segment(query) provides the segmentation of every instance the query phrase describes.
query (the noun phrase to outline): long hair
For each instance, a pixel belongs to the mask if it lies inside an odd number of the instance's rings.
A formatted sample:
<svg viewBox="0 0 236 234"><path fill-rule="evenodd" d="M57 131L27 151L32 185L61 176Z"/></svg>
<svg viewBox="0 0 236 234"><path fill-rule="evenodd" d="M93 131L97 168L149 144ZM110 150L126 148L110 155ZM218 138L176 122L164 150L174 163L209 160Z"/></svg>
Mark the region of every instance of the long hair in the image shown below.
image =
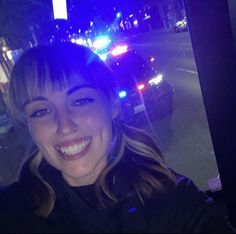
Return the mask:
<svg viewBox="0 0 236 234"><path fill-rule="evenodd" d="M41 93L48 89L57 90L63 89L73 79L78 76L83 78L98 89L109 99L116 95L116 84L111 70L99 57L87 48L69 43L62 43L52 45L35 47L25 52L17 62L12 71L9 89L9 100L11 112L16 121L26 125L23 108L23 104L27 101L32 99L36 95ZM98 178L95 184L97 197L102 208L106 205L106 200L117 202L117 197L112 192L107 181L112 172L118 167L121 166L132 174L132 180L135 193L143 203L147 197L151 196L154 190L161 193L170 187L175 185L175 177L165 164L161 153L154 140L144 132L123 123L118 117L113 123L112 135L113 135L112 145L107 160L107 165ZM27 162L24 168L30 172L32 180L28 180L36 203L36 212L39 216L46 217L50 214L53 209L56 197L55 193L49 183L42 176L39 169L43 156L41 152L37 152L35 156Z"/></svg>

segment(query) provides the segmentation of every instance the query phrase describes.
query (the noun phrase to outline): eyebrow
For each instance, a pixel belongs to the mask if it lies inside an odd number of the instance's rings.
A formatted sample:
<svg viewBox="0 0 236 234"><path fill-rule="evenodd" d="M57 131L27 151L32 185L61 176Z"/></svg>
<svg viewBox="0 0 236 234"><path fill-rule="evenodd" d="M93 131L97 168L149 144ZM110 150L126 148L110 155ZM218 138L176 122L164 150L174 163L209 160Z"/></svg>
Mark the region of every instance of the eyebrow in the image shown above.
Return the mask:
<svg viewBox="0 0 236 234"><path fill-rule="evenodd" d="M42 96L39 96L32 98L32 100L26 100L22 105L23 108L28 104L32 102L39 101L47 101L48 99Z"/></svg>
<svg viewBox="0 0 236 234"><path fill-rule="evenodd" d="M97 89L96 87L90 84L84 84L82 85L77 85L71 88L66 92L67 96L70 95L75 92L79 90L84 88L88 88Z"/></svg>
<svg viewBox="0 0 236 234"><path fill-rule="evenodd" d="M89 84L86 84L82 85L77 85L69 89L66 93L67 97L68 96L79 90L85 88L87 88L98 89L94 86ZM22 107L24 108L27 104L37 101L45 101L49 100L45 97L41 96L38 96L31 99L32 100L27 100L23 103Z"/></svg>

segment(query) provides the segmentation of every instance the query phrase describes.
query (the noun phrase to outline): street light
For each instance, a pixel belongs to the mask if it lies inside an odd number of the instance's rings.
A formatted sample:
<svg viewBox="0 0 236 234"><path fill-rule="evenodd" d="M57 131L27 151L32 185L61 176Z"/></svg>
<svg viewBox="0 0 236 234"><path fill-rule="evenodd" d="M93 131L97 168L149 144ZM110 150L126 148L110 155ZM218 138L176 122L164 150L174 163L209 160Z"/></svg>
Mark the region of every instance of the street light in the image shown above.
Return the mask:
<svg viewBox="0 0 236 234"><path fill-rule="evenodd" d="M52 0L53 7L54 19L63 19L67 20L68 19L67 16L67 9L66 0Z"/></svg>

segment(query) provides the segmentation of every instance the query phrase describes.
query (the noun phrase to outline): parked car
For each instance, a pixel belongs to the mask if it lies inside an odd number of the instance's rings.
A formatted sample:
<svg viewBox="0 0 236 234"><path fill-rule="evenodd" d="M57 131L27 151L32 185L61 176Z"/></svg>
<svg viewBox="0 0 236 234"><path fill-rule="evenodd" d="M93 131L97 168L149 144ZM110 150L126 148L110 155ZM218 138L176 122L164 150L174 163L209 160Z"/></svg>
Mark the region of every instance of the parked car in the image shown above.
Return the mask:
<svg viewBox="0 0 236 234"><path fill-rule="evenodd" d="M172 114L173 96L174 90L172 85L164 79L163 75L156 70L152 62L156 58L152 57L148 59L143 58L134 50L129 48L127 44L121 43L111 38L107 35L101 35L93 40L92 41L92 46L87 46L100 56L102 60L106 61L113 71L118 84L118 88L117 92L119 96L121 105L121 116L125 122L135 126L143 123L149 118L155 120L165 117Z"/></svg>
<svg viewBox="0 0 236 234"><path fill-rule="evenodd" d="M157 70L153 67L152 63L142 58L136 51L128 49L127 45L119 45L119 46L110 51L110 55L107 59L107 62L114 72L118 85L118 93L121 104L122 117L126 122L135 126L140 124L140 122L146 121L147 117L154 120L160 119L172 114L172 110L174 89L172 85L164 79L163 74L157 72Z"/></svg>
<svg viewBox="0 0 236 234"><path fill-rule="evenodd" d="M183 19L176 22L174 27L174 31L177 32L181 32L188 31L188 25L186 17L183 18Z"/></svg>

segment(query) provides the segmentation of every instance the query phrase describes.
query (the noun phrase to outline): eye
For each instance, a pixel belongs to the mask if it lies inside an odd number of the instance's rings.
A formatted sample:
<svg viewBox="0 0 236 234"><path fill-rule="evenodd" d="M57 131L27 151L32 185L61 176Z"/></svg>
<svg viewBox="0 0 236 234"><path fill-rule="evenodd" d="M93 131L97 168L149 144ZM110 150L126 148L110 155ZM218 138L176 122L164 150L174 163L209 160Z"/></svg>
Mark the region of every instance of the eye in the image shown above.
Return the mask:
<svg viewBox="0 0 236 234"><path fill-rule="evenodd" d="M72 101L72 105L77 106L84 106L94 102L94 99L92 98L79 98L81 99L76 99Z"/></svg>
<svg viewBox="0 0 236 234"><path fill-rule="evenodd" d="M51 113L51 110L50 110L46 108L41 108L43 109L39 109L33 112L30 116L30 118L41 118L45 116L50 113Z"/></svg>

